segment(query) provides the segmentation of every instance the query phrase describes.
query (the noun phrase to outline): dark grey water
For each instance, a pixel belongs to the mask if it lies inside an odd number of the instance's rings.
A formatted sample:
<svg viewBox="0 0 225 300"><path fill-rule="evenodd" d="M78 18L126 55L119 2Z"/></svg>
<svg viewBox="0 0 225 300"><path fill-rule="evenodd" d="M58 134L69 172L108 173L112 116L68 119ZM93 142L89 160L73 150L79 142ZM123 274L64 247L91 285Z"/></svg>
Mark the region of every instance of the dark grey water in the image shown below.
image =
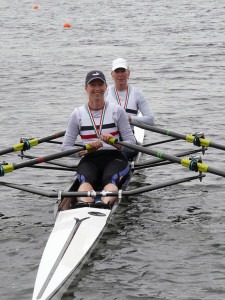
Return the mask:
<svg viewBox="0 0 225 300"><path fill-rule="evenodd" d="M73 108L86 100L83 84L86 73L92 69L100 69L107 75L108 83L111 83L110 71L111 61L118 57L128 58L131 68L130 83L137 85L143 90L155 113L158 126L185 134L201 131L212 141L225 144L224 109L225 25L224 0L192 1L183 0L133 1L57 1L32 3L25 0L11 2L1 0L0 15L0 117L1 149L17 143L21 136L40 137L64 130L69 115ZM202 183L193 182L125 199L94 252L65 295L63 300L82 299L103 299L206 300L221 300L225 298L225 202L224 179L208 174ZM53 225L53 200L0 187L0 282L1 300L30 300L40 258ZM22 169L6 175L4 179L11 182L32 184L45 189L64 189L73 174L27 169ZM132 187L189 175L189 171L177 165L170 165L162 168L147 169L137 172ZM225 159L223 151L209 149L203 159L208 165L225 170ZM154 148L173 153L194 147L182 141ZM36 156L59 150L42 144L30 152ZM20 161L16 154L3 156L2 160L13 162ZM146 143L161 139L157 134L147 133ZM71 23L71 29L63 29L64 22ZM38 10L33 9L34 4L40 5Z"/></svg>

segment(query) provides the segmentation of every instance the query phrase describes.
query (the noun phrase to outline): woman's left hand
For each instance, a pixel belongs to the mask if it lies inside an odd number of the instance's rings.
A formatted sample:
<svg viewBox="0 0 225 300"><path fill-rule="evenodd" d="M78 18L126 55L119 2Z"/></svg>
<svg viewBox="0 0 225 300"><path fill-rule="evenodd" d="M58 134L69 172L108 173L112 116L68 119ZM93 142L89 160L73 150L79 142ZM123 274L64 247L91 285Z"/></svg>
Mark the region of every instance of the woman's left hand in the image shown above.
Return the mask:
<svg viewBox="0 0 225 300"><path fill-rule="evenodd" d="M120 147L122 146L114 143L115 144L113 144L109 142L110 137L111 138L115 138L114 137L112 134L108 133L104 133L100 135L101 140L108 144L112 145L113 146L118 149L122 148Z"/></svg>
<svg viewBox="0 0 225 300"><path fill-rule="evenodd" d="M104 133L100 135L101 140L108 144L112 144L109 142L109 139L113 137L114 136L108 133Z"/></svg>

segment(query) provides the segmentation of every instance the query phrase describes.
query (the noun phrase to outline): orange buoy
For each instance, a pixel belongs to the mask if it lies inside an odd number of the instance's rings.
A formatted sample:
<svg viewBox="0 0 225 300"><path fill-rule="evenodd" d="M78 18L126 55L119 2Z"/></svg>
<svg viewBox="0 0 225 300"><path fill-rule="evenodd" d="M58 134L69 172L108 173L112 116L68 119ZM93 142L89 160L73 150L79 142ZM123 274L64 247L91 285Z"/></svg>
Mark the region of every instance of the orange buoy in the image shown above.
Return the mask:
<svg viewBox="0 0 225 300"><path fill-rule="evenodd" d="M70 28L70 23L65 23L64 26L66 28Z"/></svg>
<svg viewBox="0 0 225 300"><path fill-rule="evenodd" d="M39 7L36 5L34 5L34 9L38 9Z"/></svg>

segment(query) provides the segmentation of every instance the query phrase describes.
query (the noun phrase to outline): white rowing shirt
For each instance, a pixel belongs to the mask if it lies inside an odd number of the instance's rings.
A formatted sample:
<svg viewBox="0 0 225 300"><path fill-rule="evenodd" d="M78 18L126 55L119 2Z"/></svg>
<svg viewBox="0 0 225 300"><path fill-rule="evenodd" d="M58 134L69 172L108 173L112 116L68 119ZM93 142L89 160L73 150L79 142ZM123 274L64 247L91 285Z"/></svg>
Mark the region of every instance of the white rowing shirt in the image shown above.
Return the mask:
<svg viewBox="0 0 225 300"><path fill-rule="evenodd" d="M85 145L92 141L97 140L98 138L90 117L88 111L87 104L82 106L75 109L70 116L67 126L66 133L64 137L62 148L64 150L74 149L74 144L79 134L81 136L82 142ZM104 120L103 118L101 133L111 133L114 137L122 140L128 143L135 144L136 142L125 112L119 105L111 103L106 102L106 106ZM102 115L102 109L98 110L93 110L92 113L97 129L99 128L100 123L100 119ZM115 147L105 143L103 143L103 149L111 149L115 150Z"/></svg>
<svg viewBox="0 0 225 300"><path fill-rule="evenodd" d="M92 110L90 113L87 104L83 106L78 108L78 111L80 119L80 136L84 145L85 145L92 141L96 141L99 137L100 134L105 133L109 133L115 137L113 138L119 139L119 131L116 124L117 123L116 118L116 106L106 103L105 106L105 110ZM104 143L103 149L107 148L114 149L116 148L108 144Z"/></svg>
<svg viewBox="0 0 225 300"><path fill-rule="evenodd" d="M127 90L119 91L115 89L115 85L110 85L107 89L105 96L106 101L113 103L119 104L122 108L124 108L127 113L127 114L131 115L131 119L136 121L150 125L154 125L154 114L142 91L133 86L129 85ZM140 111L142 116L137 116Z"/></svg>

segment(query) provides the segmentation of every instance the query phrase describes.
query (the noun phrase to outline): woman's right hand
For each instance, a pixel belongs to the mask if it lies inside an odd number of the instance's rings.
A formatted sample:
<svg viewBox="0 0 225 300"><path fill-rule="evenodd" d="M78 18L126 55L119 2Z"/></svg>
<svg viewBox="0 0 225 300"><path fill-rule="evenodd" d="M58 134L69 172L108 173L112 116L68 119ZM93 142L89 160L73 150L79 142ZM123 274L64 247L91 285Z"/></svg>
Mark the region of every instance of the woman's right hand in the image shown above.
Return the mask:
<svg viewBox="0 0 225 300"><path fill-rule="evenodd" d="M97 140L98 141L93 141L88 143L88 145L89 145L93 148L89 150L83 150L79 152L79 156L81 157L89 153L91 153L101 148L102 148L103 144L102 146L102 142Z"/></svg>
<svg viewBox="0 0 225 300"><path fill-rule="evenodd" d="M87 144L89 145L93 148L94 151L99 149L102 148L103 145L101 141L97 140L98 141L93 141ZM92 149L90 150L87 151L92 151Z"/></svg>

